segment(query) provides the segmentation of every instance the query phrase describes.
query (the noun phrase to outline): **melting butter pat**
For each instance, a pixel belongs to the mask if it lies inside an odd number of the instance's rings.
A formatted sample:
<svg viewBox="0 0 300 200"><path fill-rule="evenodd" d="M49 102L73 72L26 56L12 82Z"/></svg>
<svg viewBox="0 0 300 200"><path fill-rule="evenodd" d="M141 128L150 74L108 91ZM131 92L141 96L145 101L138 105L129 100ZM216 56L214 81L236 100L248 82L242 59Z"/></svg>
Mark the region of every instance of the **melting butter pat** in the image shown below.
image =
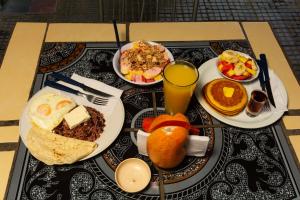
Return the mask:
<svg viewBox="0 0 300 200"><path fill-rule="evenodd" d="M84 106L81 105L77 107L70 112L65 115L64 118L66 121L70 129L72 129L79 125L80 124L90 119L90 116L88 112Z"/></svg>
<svg viewBox="0 0 300 200"><path fill-rule="evenodd" d="M228 87L223 87L223 92L225 97L231 98L234 92L234 88Z"/></svg>

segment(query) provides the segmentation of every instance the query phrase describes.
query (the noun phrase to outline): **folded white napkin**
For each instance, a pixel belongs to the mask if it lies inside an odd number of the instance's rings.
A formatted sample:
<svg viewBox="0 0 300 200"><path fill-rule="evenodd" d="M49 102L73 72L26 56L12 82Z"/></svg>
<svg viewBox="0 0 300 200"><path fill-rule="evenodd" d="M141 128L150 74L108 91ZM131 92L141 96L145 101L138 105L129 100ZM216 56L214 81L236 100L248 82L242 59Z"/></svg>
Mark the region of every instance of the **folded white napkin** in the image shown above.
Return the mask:
<svg viewBox="0 0 300 200"><path fill-rule="evenodd" d="M118 89L101 82L96 80L84 77L81 76L74 73L71 77L71 79L75 80L88 86L97 90L102 91L109 94L113 95L115 97L110 97L108 103L104 106L100 106L101 112L102 112L107 116L105 117L109 117L113 111L118 100L119 101L120 101L120 97L122 94L123 90ZM74 89L78 90L78 91L94 95L94 96L98 96L95 94L87 92L80 88L71 84L66 83L61 81L58 82L60 83Z"/></svg>
<svg viewBox="0 0 300 200"><path fill-rule="evenodd" d="M277 77L273 71L274 70L269 70L270 76L270 81L272 89L272 92L276 107L271 106L272 111L275 112L283 112L288 111L287 105L288 101L288 99L286 91L283 84L279 78Z"/></svg>
<svg viewBox="0 0 300 200"><path fill-rule="evenodd" d="M123 90L118 89L114 87L108 85L97 80L92 79L80 76L80 75L73 73L73 76L72 74L71 79L75 80L95 89L112 95L115 97L120 98L123 92Z"/></svg>
<svg viewBox="0 0 300 200"><path fill-rule="evenodd" d="M201 136L191 135L189 137L188 135L187 148L187 155L192 156L201 157L205 155L209 141L209 137L205 136ZM137 133L137 145L139 154L141 154L147 156L148 156L147 151L147 138L150 134L145 132L141 130L140 129Z"/></svg>

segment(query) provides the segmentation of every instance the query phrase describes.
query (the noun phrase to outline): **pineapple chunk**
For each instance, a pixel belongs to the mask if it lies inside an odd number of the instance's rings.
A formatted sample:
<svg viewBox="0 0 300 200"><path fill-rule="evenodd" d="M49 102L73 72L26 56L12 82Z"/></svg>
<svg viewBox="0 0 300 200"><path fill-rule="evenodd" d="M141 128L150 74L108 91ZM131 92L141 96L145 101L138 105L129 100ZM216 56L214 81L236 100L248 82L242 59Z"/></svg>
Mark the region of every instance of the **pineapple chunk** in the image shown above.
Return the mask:
<svg viewBox="0 0 300 200"><path fill-rule="evenodd" d="M155 82L156 81L161 80L163 78L161 74L160 74L154 77Z"/></svg>
<svg viewBox="0 0 300 200"><path fill-rule="evenodd" d="M137 48L135 49L139 48L139 42L134 42L133 44L133 48Z"/></svg>
<svg viewBox="0 0 300 200"><path fill-rule="evenodd" d="M232 70L228 70L226 74L228 74L226 75L230 77L234 75L235 75L235 71L231 69Z"/></svg>
<svg viewBox="0 0 300 200"><path fill-rule="evenodd" d="M251 74L247 71L246 71L241 75L249 77L250 75Z"/></svg>
<svg viewBox="0 0 300 200"><path fill-rule="evenodd" d="M132 78L132 73L130 72L124 76L126 78L124 79L131 80Z"/></svg>
<svg viewBox="0 0 300 200"><path fill-rule="evenodd" d="M246 71L253 75L255 75L257 71L249 68L246 68Z"/></svg>
<svg viewBox="0 0 300 200"><path fill-rule="evenodd" d="M217 65L219 66L217 66L220 72L221 71L222 73L223 69L222 71L223 67L223 66L220 62L220 64Z"/></svg>
<svg viewBox="0 0 300 200"><path fill-rule="evenodd" d="M141 70L136 70L134 74L139 75L143 75L144 72Z"/></svg>
<svg viewBox="0 0 300 200"><path fill-rule="evenodd" d="M126 75L127 74L128 74L130 70L130 66L125 64L122 64L120 69L122 74Z"/></svg>
<svg viewBox="0 0 300 200"><path fill-rule="evenodd" d="M248 59L243 56L239 56L239 60L243 63L247 62Z"/></svg>

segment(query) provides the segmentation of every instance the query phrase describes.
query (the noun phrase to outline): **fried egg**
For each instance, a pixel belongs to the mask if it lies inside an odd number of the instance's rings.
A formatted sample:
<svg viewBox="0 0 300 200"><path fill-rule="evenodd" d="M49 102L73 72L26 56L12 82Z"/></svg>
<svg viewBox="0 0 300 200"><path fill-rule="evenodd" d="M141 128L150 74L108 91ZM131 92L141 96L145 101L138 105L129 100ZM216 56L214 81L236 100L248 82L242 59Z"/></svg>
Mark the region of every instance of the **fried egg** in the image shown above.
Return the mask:
<svg viewBox="0 0 300 200"><path fill-rule="evenodd" d="M63 119L64 115L74 108L77 104L70 98L57 93L45 93L35 98L32 102L29 109L29 116L33 123L39 127L46 130L51 130L60 124Z"/></svg>

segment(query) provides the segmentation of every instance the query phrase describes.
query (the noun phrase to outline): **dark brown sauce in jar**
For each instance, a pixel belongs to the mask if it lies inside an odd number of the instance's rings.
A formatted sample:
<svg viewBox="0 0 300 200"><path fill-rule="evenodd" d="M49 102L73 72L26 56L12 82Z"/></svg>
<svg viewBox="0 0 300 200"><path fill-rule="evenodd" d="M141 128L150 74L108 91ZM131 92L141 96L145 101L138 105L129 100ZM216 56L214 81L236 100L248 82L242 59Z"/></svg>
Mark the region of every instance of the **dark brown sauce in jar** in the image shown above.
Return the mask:
<svg viewBox="0 0 300 200"><path fill-rule="evenodd" d="M246 111L248 115L253 116L254 116L258 115L261 111L267 99L267 98L266 94L263 91L255 90L253 91L252 91L250 99L248 104L247 107Z"/></svg>
<svg viewBox="0 0 300 200"><path fill-rule="evenodd" d="M263 92L259 91L255 91L252 93L252 97L255 101L260 102L264 102L266 100L266 96Z"/></svg>

